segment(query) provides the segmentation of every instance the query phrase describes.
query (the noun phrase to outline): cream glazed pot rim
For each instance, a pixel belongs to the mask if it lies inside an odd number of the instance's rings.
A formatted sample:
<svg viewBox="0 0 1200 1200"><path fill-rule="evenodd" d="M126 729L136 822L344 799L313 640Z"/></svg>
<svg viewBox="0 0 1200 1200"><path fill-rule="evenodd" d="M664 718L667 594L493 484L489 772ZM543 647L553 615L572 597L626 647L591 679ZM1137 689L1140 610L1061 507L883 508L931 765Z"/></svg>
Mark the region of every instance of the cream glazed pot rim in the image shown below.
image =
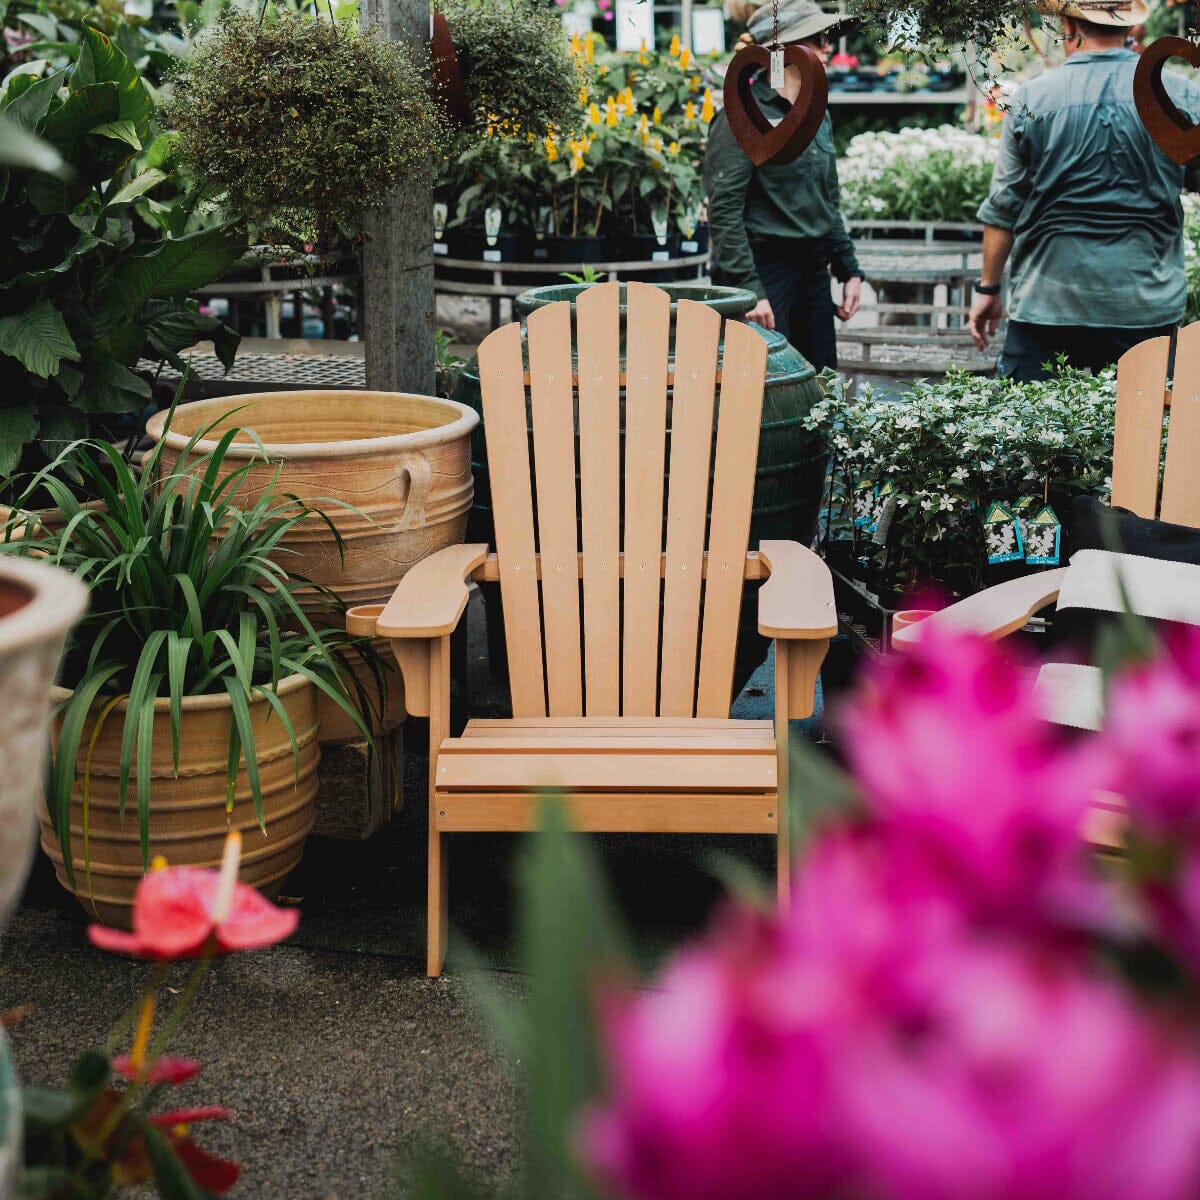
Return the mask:
<svg viewBox="0 0 1200 1200"><path fill-rule="evenodd" d="M182 406L188 413L222 414L260 402L309 395L376 401L383 405L408 398L444 408L454 415L447 423L420 431L332 441L302 442L274 442L262 440L267 457L280 456L339 459L351 454L381 454L425 449L469 434L479 423L480 415L467 405L439 397L410 393L366 391L349 389L313 389L253 393L188 402ZM161 410L146 422L146 431L156 443L161 442L173 451L184 451L193 435L172 429L163 433L169 410ZM226 457L236 459L263 459L258 446L252 443L234 442L227 448ZM216 449L217 438L205 437L195 443L194 452L206 454ZM253 425L248 421L241 427L253 432Z"/></svg>
<svg viewBox="0 0 1200 1200"><path fill-rule="evenodd" d="M87 587L74 575L62 568L46 563L10 554L0 554L0 582L9 582L30 591L30 600L19 609L0 619L0 656L8 655L27 646L65 637L66 633L88 607L89 595Z"/></svg>

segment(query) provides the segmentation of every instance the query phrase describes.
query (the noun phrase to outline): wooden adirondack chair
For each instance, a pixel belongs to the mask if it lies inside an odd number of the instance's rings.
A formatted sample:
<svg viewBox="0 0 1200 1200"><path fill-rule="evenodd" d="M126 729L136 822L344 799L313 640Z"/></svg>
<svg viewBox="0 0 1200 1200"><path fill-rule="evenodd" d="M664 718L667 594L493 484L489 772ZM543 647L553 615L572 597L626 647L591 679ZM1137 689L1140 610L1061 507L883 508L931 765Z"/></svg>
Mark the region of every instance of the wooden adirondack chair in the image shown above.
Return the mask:
<svg viewBox="0 0 1200 1200"><path fill-rule="evenodd" d="M1142 516L1200 528L1200 321L1181 330L1177 337L1173 388L1166 388L1171 339L1165 336L1141 342L1119 360L1111 503ZM1032 615L1056 601L1058 609L1079 608L1102 612L1123 612L1126 596L1134 612L1148 618L1200 624L1200 567L1099 550L1083 550L1074 554L1068 566L1015 579L970 596L918 624L896 632L892 643L899 650L912 643L928 624L968 630L999 638L1022 628ZM1103 714L1102 676L1098 669L1079 664L1046 663L1039 672L1038 684L1047 717L1059 723L1089 729L1099 728ZM1170 410L1165 464L1162 453L1164 412Z"/></svg>
<svg viewBox="0 0 1200 1200"><path fill-rule="evenodd" d="M787 721L813 712L815 678L837 624L831 577L820 558L795 542L765 541L756 554L747 547L766 363L766 344L752 329L730 320L718 369L721 318L702 304L680 301L672 357L668 295L648 284L627 285L626 364L622 375L620 292L616 283L592 287L578 297L573 339L571 306L566 301L535 311L527 321L528 368L523 361L520 325L499 327L481 344L478 355L494 504L497 552L479 544L447 548L412 568L386 606L351 610L349 629L388 638L404 675L408 711L430 718L428 974L439 975L445 952L447 913L447 837L457 831L527 831L537 821L537 788L561 789L573 827L586 831L756 833L776 836L780 895L788 886ZM462 737L448 738L449 636L466 609L469 579L499 581L503 599L513 719L469 721ZM760 592L759 631L777 640L775 722L729 720L736 634L744 580L767 580ZM532 470L527 418L532 417Z"/></svg>

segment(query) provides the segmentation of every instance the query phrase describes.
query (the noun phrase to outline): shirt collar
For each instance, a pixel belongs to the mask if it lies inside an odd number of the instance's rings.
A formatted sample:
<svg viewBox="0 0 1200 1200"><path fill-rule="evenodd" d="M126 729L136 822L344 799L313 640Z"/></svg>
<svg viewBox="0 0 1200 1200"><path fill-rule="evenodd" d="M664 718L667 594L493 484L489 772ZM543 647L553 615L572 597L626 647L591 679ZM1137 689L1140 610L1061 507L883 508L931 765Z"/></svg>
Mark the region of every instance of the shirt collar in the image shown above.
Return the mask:
<svg viewBox="0 0 1200 1200"><path fill-rule="evenodd" d="M1137 55L1131 50L1123 47L1100 51L1080 51L1073 54L1065 60L1064 66L1080 65L1100 61L1111 61L1127 59L1136 59Z"/></svg>

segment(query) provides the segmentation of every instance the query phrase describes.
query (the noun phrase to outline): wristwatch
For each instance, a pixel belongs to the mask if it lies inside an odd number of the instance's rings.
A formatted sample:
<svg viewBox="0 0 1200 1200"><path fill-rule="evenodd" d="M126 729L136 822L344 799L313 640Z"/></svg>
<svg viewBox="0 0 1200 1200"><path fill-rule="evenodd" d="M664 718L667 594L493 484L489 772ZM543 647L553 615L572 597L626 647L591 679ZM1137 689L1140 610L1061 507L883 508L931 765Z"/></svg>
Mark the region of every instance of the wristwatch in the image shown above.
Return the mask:
<svg viewBox="0 0 1200 1200"><path fill-rule="evenodd" d="M996 296L1000 294L1001 290L1001 284L999 283L988 285L983 284L982 279L976 279L973 286L974 292L986 296Z"/></svg>

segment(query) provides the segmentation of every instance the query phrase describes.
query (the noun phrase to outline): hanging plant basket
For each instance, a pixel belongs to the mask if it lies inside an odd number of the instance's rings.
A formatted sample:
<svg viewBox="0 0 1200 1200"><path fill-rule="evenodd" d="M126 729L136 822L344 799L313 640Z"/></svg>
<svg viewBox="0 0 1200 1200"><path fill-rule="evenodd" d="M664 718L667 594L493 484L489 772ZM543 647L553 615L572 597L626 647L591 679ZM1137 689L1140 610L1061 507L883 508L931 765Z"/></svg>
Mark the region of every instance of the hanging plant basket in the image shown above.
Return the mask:
<svg viewBox="0 0 1200 1200"><path fill-rule="evenodd" d="M246 13L231 13L205 33L176 75L174 94L165 111L183 168L193 173L207 194L251 225L262 240L327 245L339 233L354 236L368 211L383 201L399 180L414 184L431 178L435 154L446 133L440 100L431 96L423 72L407 47L375 32L283 12L265 19Z"/></svg>
<svg viewBox="0 0 1200 1200"><path fill-rule="evenodd" d="M585 64L574 59L558 8L516 0L448 0L441 7L453 41L469 108L476 128L493 136L544 138L550 131L567 132L580 117L580 90L586 85Z"/></svg>

